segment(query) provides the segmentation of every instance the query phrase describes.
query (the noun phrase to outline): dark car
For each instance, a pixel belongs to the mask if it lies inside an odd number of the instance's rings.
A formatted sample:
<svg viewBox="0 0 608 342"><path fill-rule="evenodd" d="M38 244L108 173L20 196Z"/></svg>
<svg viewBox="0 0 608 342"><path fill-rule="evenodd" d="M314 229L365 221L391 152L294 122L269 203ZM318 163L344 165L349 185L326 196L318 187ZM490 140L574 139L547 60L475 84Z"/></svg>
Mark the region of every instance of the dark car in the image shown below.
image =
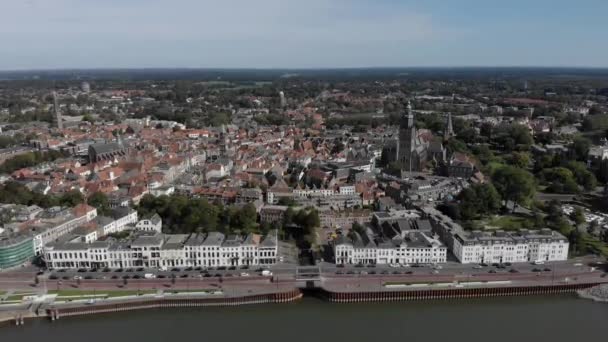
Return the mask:
<svg viewBox="0 0 608 342"><path fill-rule="evenodd" d="M179 276L182 278L188 278L188 275L187 274L183 274Z"/></svg>
<svg viewBox="0 0 608 342"><path fill-rule="evenodd" d="M413 273L412 271L408 271L404 273L408 275L414 274Z"/></svg>
<svg viewBox="0 0 608 342"><path fill-rule="evenodd" d="M112 274L111 279L118 279L118 276L117 275L113 275Z"/></svg>
<svg viewBox="0 0 608 342"><path fill-rule="evenodd" d="M531 272L538 272L536 273L541 272L542 272L542 270L537 268L535 268L531 270L533 271Z"/></svg>
<svg viewBox="0 0 608 342"><path fill-rule="evenodd" d="M84 269L78 269L77 272L82 273L86 272L88 270Z"/></svg>
<svg viewBox="0 0 608 342"><path fill-rule="evenodd" d="M351 270L346 273L350 275L355 274L355 272Z"/></svg>
<svg viewBox="0 0 608 342"><path fill-rule="evenodd" d="M363 264L359 263L354 266L359 268L364 266L363 265Z"/></svg>
<svg viewBox="0 0 608 342"><path fill-rule="evenodd" d="M553 271L549 268L544 268L543 271L546 272L550 272Z"/></svg>
<svg viewBox="0 0 608 342"><path fill-rule="evenodd" d="M236 270L236 267L235 266L231 266L227 269L232 270Z"/></svg>
<svg viewBox="0 0 608 342"><path fill-rule="evenodd" d="M496 270L492 270L494 269L490 270L489 269L488 273L497 273Z"/></svg>
<svg viewBox="0 0 608 342"><path fill-rule="evenodd" d="M144 270L144 268L137 268L136 271L139 272L143 272Z"/></svg>
<svg viewBox="0 0 608 342"><path fill-rule="evenodd" d="M519 271L515 269L510 269L509 272L512 273L519 273Z"/></svg>
<svg viewBox="0 0 608 342"><path fill-rule="evenodd" d="M159 274L157 277L157 278L162 279L166 278L166 276L162 274Z"/></svg>
<svg viewBox="0 0 608 342"><path fill-rule="evenodd" d="M139 279L142 277L140 275L136 274L133 276L133 279Z"/></svg>
<svg viewBox="0 0 608 342"><path fill-rule="evenodd" d="M219 266L221 267L217 267L217 270L226 270L226 267L224 266Z"/></svg>
<svg viewBox="0 0 608 342"><path fill-rule="evenodd" d="M89 275L86 275L84 278L84 279L89 280L93 279L93 276Z"/></svg>
<svg viewBox="0 0 608 342"><path fill-rule="evenodd" d="M49 276L49 279L54 280L58 279L58 276L53 274L54 275Z"/></svg>
<svg viewBox="0 0 608 342"><path fill-rule="evenodd" d="M371 264L366 266L369 268L374 268L377 266L375 264Z"/></svg>

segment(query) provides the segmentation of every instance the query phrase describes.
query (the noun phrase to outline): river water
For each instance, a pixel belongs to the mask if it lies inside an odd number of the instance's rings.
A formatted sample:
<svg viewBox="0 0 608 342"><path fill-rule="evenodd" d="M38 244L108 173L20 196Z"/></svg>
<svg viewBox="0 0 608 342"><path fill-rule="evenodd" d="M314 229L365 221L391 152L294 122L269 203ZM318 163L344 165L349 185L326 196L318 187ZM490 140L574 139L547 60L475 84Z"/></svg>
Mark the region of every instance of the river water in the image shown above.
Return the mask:
<svg viewBox="0 0 608 342"><path fill-rule="evenodd" d="M608 304L597 303L572 296L551 296L419 302L333 304L310 298L295 303L216 308L168 309L126 312L114 314L65 318L53 323L46 320L27 321L23 327L3 326L0 330L0 341L14 342L51 341L118 342L122 341L143 342L168 341L172 342L191 341L287 341L291 342L310 341L318 342L395 341L421 342L448 341L479 341L504 342L547 341L554 342L569 341L608 341Z"/></svg>

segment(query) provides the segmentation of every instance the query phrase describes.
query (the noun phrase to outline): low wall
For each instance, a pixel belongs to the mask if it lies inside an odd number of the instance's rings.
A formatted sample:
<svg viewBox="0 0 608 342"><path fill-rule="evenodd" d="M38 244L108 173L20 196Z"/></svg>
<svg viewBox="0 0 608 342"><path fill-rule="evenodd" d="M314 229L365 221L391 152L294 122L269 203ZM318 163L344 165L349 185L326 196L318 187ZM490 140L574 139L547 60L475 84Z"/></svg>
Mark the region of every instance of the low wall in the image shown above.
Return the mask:
<svg viewBox="0 0 608 342"><path fill-rule="evenodd" d="M515 296L540 295L574 293L580 290L595 286L597 284L571 284L567 285L535 286L511 287L466 288L434 289L402 290L392 290L373 292L335 292L323 290L322 295L327 301L338 303L396 301L424 300L443 299L476 298L492 297Z"/></svg>
<svg viewBox="0 0 608 342"><path fill-rule="evenodd" d="M162 308L195 307L214 306L233 306L254 304L277 303L284 303L294 301L302 298L302 293L296 289L286 292L246 296L229 298L198 298L194 297L182 298L155 298L124 302L119 303L85 304L81 306L71 307L54 307L47 309L47 315L53 320L63 317L81 315L118 312L136 310Z"/></svg>

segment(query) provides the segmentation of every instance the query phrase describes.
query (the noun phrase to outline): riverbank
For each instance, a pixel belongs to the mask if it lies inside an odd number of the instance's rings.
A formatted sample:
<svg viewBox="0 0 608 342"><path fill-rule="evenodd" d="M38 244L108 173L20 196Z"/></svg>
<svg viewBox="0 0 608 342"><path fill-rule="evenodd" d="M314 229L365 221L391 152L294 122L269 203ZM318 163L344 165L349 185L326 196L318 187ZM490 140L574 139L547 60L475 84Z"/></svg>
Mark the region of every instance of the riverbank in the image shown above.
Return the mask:
<svg viewBox="0 0 608 342"><path fill-rule="evenodd" d="M0 317L0 322L12 322L18 325L24 323L24 319L35 317L45 317L53 321L66 317L152 309L203 307L221 307L260 304L272 304L292 302L300 299L306 294L334 303L382 302L434 300L445 300L502 297L556 295L574 293L586 293L595 288L597 284L564 284L548 286L512 286L498 282L487 287L480 287L482 284L467 288L462 285L439 287L435 285L420 287L405 284L391 283L382 291L350 291L346 292L334 291L322 288L313 288L302 291L296 287L284 286L262 293L235 296L226 294L220 291L211 292L192 290L188 292L160 294L147 293L135 296L113 297L106 294L100 295L105 297L89 297L88 293L78 297L76 290L64 293L80 299L45 302L28 302L12 311L3 311Z"/></svg>
<svg viewBox="0 0 608 342"><path fill-rule="evenodd" d="M486 341L501 342L524 341L543 339L559 342L574 341L582 336L600 341L605 337L605 322L608 317L608 306L579 298L575 294L564 295L397 302L377 302L342 304L331 304L318 298L308 296L289 304L246 305L237 307L176 308L154 309L107 314L76 316L51 322L47 319L33 319L26 322L25 327L0 327L0 341L31 341L49 339L65 342L79 342L134 341L159 342L181 340L222 340L227 341L252 340L301 342L315 340L347 340L351 342L365 342L372 341L380 336L384 339L404 339L431 342L463 339L464 334L468 342ZM501 322L499 330L496 321Z"/></svg>
<svg viewBox="0 0 608 342"><path fill-rule="evenodd" d="M585 289L578 290L577 293L579 297L592 300L597 302L608 303L608 284L604 284L596 286Z"/></svg>

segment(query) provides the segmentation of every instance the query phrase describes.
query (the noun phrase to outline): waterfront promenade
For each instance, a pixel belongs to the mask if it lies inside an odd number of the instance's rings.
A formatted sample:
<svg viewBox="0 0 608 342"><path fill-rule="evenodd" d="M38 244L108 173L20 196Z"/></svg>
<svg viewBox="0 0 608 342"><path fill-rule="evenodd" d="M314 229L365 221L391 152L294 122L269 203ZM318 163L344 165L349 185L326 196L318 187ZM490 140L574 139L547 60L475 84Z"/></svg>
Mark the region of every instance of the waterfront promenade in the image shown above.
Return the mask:
<svg viewBox="0 0 608 342"><path fill-rule="evenodd" d="M505 269L489 265L484 267L456 264L433 267L394 268L388 267L339 267L328 265L301 268L278 264L273 270L273 276L262 276L254 271L224 270L212 274L191 270L181 270L172 276L152 279L138 278L123 279L112 273L97 273L97 278L87 275L88 279L83 278L84 273L59 272L60 278L48 273L36 275L36 269L26 268L0 273L0 299L4 299L0 308L1 317L12 321L17 317L43 316L54 312L89 313L148 308L219 305L233 305L278 302L297 299L301 290L316 290L322 298L337 302L399 300L446 298L466 298L511 295L542 294L573 292L608 282L603 262L597 259L587 258L543 265L517 264Z"/></svg>

